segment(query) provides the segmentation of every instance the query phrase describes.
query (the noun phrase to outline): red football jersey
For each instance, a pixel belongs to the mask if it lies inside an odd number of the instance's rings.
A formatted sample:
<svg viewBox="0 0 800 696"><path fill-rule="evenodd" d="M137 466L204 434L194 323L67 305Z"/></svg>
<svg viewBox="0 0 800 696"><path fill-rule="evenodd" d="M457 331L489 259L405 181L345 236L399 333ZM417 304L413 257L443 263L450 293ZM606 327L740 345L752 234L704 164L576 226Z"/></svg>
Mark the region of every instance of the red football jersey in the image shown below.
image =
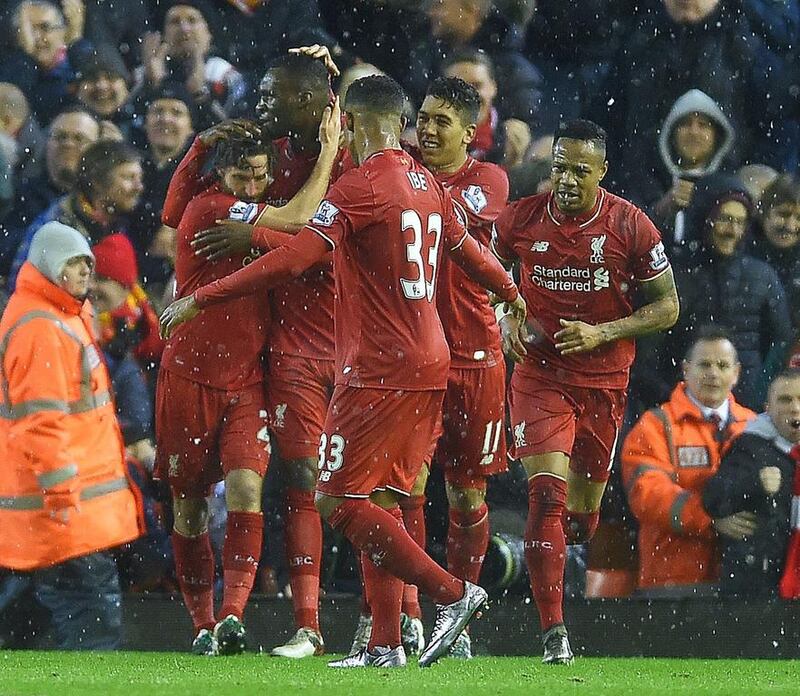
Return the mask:
<svg viewBox="0 0 800 696"><path fill-rule="evenodd" d="M452 202L430 173L402 150L383 150L372 155L359 167L344 174L331 189L308 226L333 246L336 283L336 332L337 384L361 387L413 390L437 390L446 388L450 360L448 347L435 305L438 271L443 247L456 248L466 233L454 212Z"/></svg>
<svg viewBox="0 0 800 696"><path fill-rule="evenodd" d="M263 378L262 356L266 345L270 314L268 297L266 292L236 299L206 309L194 320L179 326L166 345L161 364L163 368L192 380L215 388L230 390L260 382ZM248 222L254 221L266 205L240 201L215 185L191 200L184 211L178 229L176 265L177 297L185 297L207 283L230 274L246 265L253 257L241 255L216 261L209 261L195 254L189 243L197 232L214 226L215 220L225 218Z"/></svg>
<svg viewBox="0 0 800 696"><path fill-rule="evenodd" d="M334 343L334 282L332 268L328 266L310 270L298 279L275 288L272 293L273 321L270 351L314 359L333 359L335 354ZM293 152L290 137L275 140L276 160L273 170L274 181L268 189L267 196L272 205L281 206L286 204L303 186L310 176L318 156L306 156ZM345 147L340 152L331 174L331 184L345 171L354 165Z"/></svg>
<svg viewBox="0 0 800 696"><path fill-rule="evenodd" d="M466 274L460 267L445 255L441 265L437 306L451 353L451 363L453 368L471 368L492 366L503 359L498 324L485 289ZM491 225L507 204L509 185L506 173L499 166L470 158L456 173L436 177L466 212L470 234L483 244L489 245L491 237Z"/></svg>
<svg viewBox="0 0 800 696"><path fill-rule="evenodd" d="M651 280L668 270L669 264L658 230L642 211L627 201L601 189L597 201L590 213L577 217L566 216L558 210L551 193L539 194L511 203L495 221L492 244L497 257L508 261L520 259L520 290L528 306L528 322L533 334L525 362L517 368L525 374L546 371L548 378L575 386L607 388L626 388L635 348L633 339L620 340L584 354L562 355L555 350L554 334L561 329L559 319L579 320L593 325L622 318L632 313L632 295L638 282Z"/></svg>

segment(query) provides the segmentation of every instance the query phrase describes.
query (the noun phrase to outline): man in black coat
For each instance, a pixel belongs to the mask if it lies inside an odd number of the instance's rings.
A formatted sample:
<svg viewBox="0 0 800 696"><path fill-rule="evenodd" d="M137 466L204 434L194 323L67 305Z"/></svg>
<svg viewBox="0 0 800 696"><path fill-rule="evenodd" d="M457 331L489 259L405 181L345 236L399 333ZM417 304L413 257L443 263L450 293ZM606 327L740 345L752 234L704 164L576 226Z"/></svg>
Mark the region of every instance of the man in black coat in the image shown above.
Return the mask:
<svg viewBox="0 0 800 696"><path fill-rule="evenodd" d="M790 521L795 463L789 453L800 444L800 369L790 369L778 375L770 386L767 410L749 424L724 457L716 474L707 483L702 495L703 506L712 517L737 514L754 516L757 525L754 533L740 540L720 539L723 544L720 594L755 597L775 596L777 592L790 536Z"/></svg>

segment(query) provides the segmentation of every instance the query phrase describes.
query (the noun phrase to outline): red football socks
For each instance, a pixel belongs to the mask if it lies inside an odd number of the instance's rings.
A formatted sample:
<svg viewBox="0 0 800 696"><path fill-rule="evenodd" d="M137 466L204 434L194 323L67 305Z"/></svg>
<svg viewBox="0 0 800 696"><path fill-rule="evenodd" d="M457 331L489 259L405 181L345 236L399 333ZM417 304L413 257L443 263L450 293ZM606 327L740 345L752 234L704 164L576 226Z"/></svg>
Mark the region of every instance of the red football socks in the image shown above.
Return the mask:
<svg viewBox="0 0 800 696"><path fill-rule="evenodd" d="M314 505L314 492L289 487L286 492L286 513L285 540L296 627L311 628L319 633L319 584L322 549L322 526L320 516Z"/></svg>
<svg viewBox="0 0 800 696"><path fill-rule="evenodd" d="M405 585L403 581L393 575L384 568L376 565L365 552L361 552L361 563L365 593L369 598L373 620L371 636L368 647L372 651L376 646L396 648L401 642L400 624L401 602ZM386 511L397 519L401 520L401 512L399 507Z"/></svg>
<svg viewBox="0 0 800 696"><path fill-rule="evenodd" d="M175 559L177 580L196 632L202 629L213 629L216 623L214 615L214 588L215 562L208 531L196 537L186 537L174 530L171 535Z"/></svg>
<svg viewBox="0 0 800 696"><path fill-rule="evenodd" d="M599 511L591 512L578 512L570 511L565 508L562 518L562 524L565 534L567 545L580 544L588 542L593 536L598 526L600 514Z"/></svg>
<svg viewBox="0 0 800 696"><path fill-rule="evenodd" d="M451 507L449 514L449 524L446 550L448 569L455 576L477 584L489 540L489 529L488 506L484 503L477 510L470 512L463 512Z"/></svg>
<svg viewBox="0 0 800 696"><path fill-rule="evenodd" d="M399 503L404 525L409 535L421 548L426 549L426 528L424 512L424 507L426 500L425 495L417 496L401 497ZM421 618L422 614L419 602L418 589L415 585L405 584L403 589L402 612L412 618Z"/></svg>
<svg viewBox="0 0 800 696"><path fill-rule="evenodd" d="M406 583L416 585L439 604L449 604L462 598L464 594L464 583L444 570L419 547L408 534L400 521L394 518L391 514L365 499L347 499L338 505L329 519L330 524L345 535L359 551L366 553L372 561ZM368 600L371 604L376 600L368 593Z"/></svg>
<svg viewBox="0 0 800 696"><path fill-rule="evenodd" d="M223 551L223 579L224 583L223 600L220 616L224 618L231 614L242 620L245 607L253 586L262 549L263 531L263 518L262 513L229 511Z"/></svg>
<svg viewBox="0 0 800 696"><path fill-rule="evenodd" d="M532 593L539 612L541 627L544 632L555 624L563 623L563 582L566 554L565 537L561 519L566 499L566 481L549 474L539 474L528 480L529 506L524 546Z"/></svg>

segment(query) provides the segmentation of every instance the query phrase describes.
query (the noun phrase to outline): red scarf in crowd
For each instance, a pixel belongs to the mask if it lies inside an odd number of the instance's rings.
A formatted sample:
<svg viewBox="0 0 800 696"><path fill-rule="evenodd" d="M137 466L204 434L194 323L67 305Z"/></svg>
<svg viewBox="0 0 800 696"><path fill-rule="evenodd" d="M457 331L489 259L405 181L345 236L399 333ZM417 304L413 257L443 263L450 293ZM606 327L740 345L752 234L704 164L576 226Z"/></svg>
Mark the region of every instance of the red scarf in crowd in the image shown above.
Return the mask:
<svg viewBox="0 0 800 696"><path fill-rule="evenodd" d="M165 345L159 334L159 320L144 290L137 284L132 287L125 302L111 312L103 312L98 315L98 321L100 328L100 341L105 348L121 337L119 332L124 331L129 337L123 341L131 340L133 353L136 358L144 364L159 361Z"/></svg>
<svg viewBox="0 0 800 696"><path fill-rule="evenodd" d="M790 452L790 457L795 461L795 469L793 482L791 512L791 533L784 571L779 584L779 594L782 599L800 599L800 444L794 446Z"/></svg>

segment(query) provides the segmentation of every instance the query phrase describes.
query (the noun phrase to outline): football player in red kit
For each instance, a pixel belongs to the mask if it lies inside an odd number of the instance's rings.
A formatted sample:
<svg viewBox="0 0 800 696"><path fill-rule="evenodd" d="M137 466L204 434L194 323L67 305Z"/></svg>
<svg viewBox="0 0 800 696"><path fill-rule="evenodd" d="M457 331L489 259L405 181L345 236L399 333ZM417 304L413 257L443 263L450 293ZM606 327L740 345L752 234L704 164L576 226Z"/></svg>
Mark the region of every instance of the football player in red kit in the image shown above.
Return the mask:
<svg viewBox="0 0 800 696"><path fill-rule="evenodd" d="M234 653L244 649L245 634L241 619L253 582L262 545L261 485L269 455L262 361L270 318L267 294L249 296L211 310L199 321L182 328L168 341L160 366L156 404L157 472L172 487L175 522L173 534L178 580L197 633L192 650L198 654ZM178 226L176 274L178 296L186 296L204 284L229 274L252 260L252 255L235 253L210 262L195 254L192 248L195 233L223 218L281 224L287 211L302 215L305 209L294 202L277 210L263 203L270 178L272 143L259 138L255 122L213 127L201 135L192 150L216 140L215 182L186 205ZM227 529L223 553L224 591L219 623L215 619L213 603L214 560L208 536L206 499L210 486L224 477L226 483ZM337 153L340 128L338 106L327 112L319 129L324 148L310 181L319 199L327 187L330 170ZM272 243L291 236L273 232ZM197 155L190 152L185 164Z"/></svg>
<svg viewBox="0 0 800 696"><path fill-rule="evenodd" d="M451 354L451 362L443 408L442 431L434 458L434 464L443 467L449 508L449 523L446 547L448 570L457 577L477 584L489 537L489 518L485 498L487 477L506 470L505 411L505 367L497 322L485 290L447 257L443 257L438 280L437 307ZM474 135L481 102L478 93L472 86L457 78L439 78L431 83L417 116L416 133L421 161L465 211L469 233L484 244L490 244L492 222L508 203L508 178L498 165L476 160L466 153ZM415 528L420 543L424 544L425 532L423 509L424 494L400 500L407 529ZM471 642L468 632L462 632L450 655L463 659L471 658ZM414 608L404 598L404 613L414 618ZM422 470L423 485L428 470Z"/></svg>
<svg viewBox="0 0 800 696"><path fill-rule="evenodd" d="M319 584L322 549L322 526L312 498L317 475L317 449L334 383L333 308L334 282L329 262L318 266L291 282L274 289L271 302L272 318L267 357L266 397L272 441L280 456L273 456L273 466L280 466L286 492L286 547L296 631L287 642L271 650L273 655L294 658L323 654L324 646L319 620ZM324 65L335 71L329 54L319 55L320 46L291 49L301 54L282 57L267 70L260 86L261 98L257 108L260 124L274 139L275 159L266 199L283 213L280 229L300 229L314 211L298 219L294 210L303 199L315 198L314 209L321 198L310 177L321 151L317 136L321 114L330 100L329 78ZM218 226L212 221L206 230L198 231L194 246L196 253L212 260L236 253L246 253L252 246L266 251L260 228L253 228L254 220L225 220ZM186 175L173 179L164 218L178 219L188 201L204 183L199 176L204 158L198 151L199 159L185 169ZM331 182L352 165L346 149L341 150L332 169ZM219 127L236 128L235 123Z"/></svg>
<svg viewBox="0 0 800 696"><path fill-rule="evenodd" d="M309 225L289 242L227 278L218 280L167 307L160 323L166 335L207 307L280 284L298 275L333 248L336 283L336 385L321 438L316 504L322 515L361 551L366 592L373 612L373 634L366 650L330 664L335 667L402 666L407 661L400 640L399 623L403 581L416 585L437 601L437 617L429 645L420 657L420 666L428 666L446 652L486 599L485 591L444 571L414 541L404 529L396 499L410 491L431 445L441 408L449 365L449 351L435 305L437 270L443 249L505 302L514 316L524 317L524 304L510 278L478 242L469 236L457 217L451 200L425 169L399 148L405 94L393 79L382 76L359 79L348 90L345 110L353 157L360 166L344 174L328 193Z"/></svg>
<svg viewBox="0 0 800 696"><path fill-rule="evenodd" d="M513 434L513 455L522 461L528 477L529 511L525 537L525 552L533 595L540 615L545 664L572 663L573 657L563 619L563 577L567 544L588 542L596 528L602 496L608 479L624 411L630 364L634 356L634 338L671 327L678 318L679 306L672 271L657 229L641 210L598 186L607 170L605 132L590 121L577 120L561 125L555 134L551 174L552 192L532 196L510 204L494 222L492 246L501 261L520 264L521 289L531 313L527 326L510 316L500 319L504 348L517 363L510 385L509 404ZM640 288L645 304L633 312L632 298Z"/></svg>

